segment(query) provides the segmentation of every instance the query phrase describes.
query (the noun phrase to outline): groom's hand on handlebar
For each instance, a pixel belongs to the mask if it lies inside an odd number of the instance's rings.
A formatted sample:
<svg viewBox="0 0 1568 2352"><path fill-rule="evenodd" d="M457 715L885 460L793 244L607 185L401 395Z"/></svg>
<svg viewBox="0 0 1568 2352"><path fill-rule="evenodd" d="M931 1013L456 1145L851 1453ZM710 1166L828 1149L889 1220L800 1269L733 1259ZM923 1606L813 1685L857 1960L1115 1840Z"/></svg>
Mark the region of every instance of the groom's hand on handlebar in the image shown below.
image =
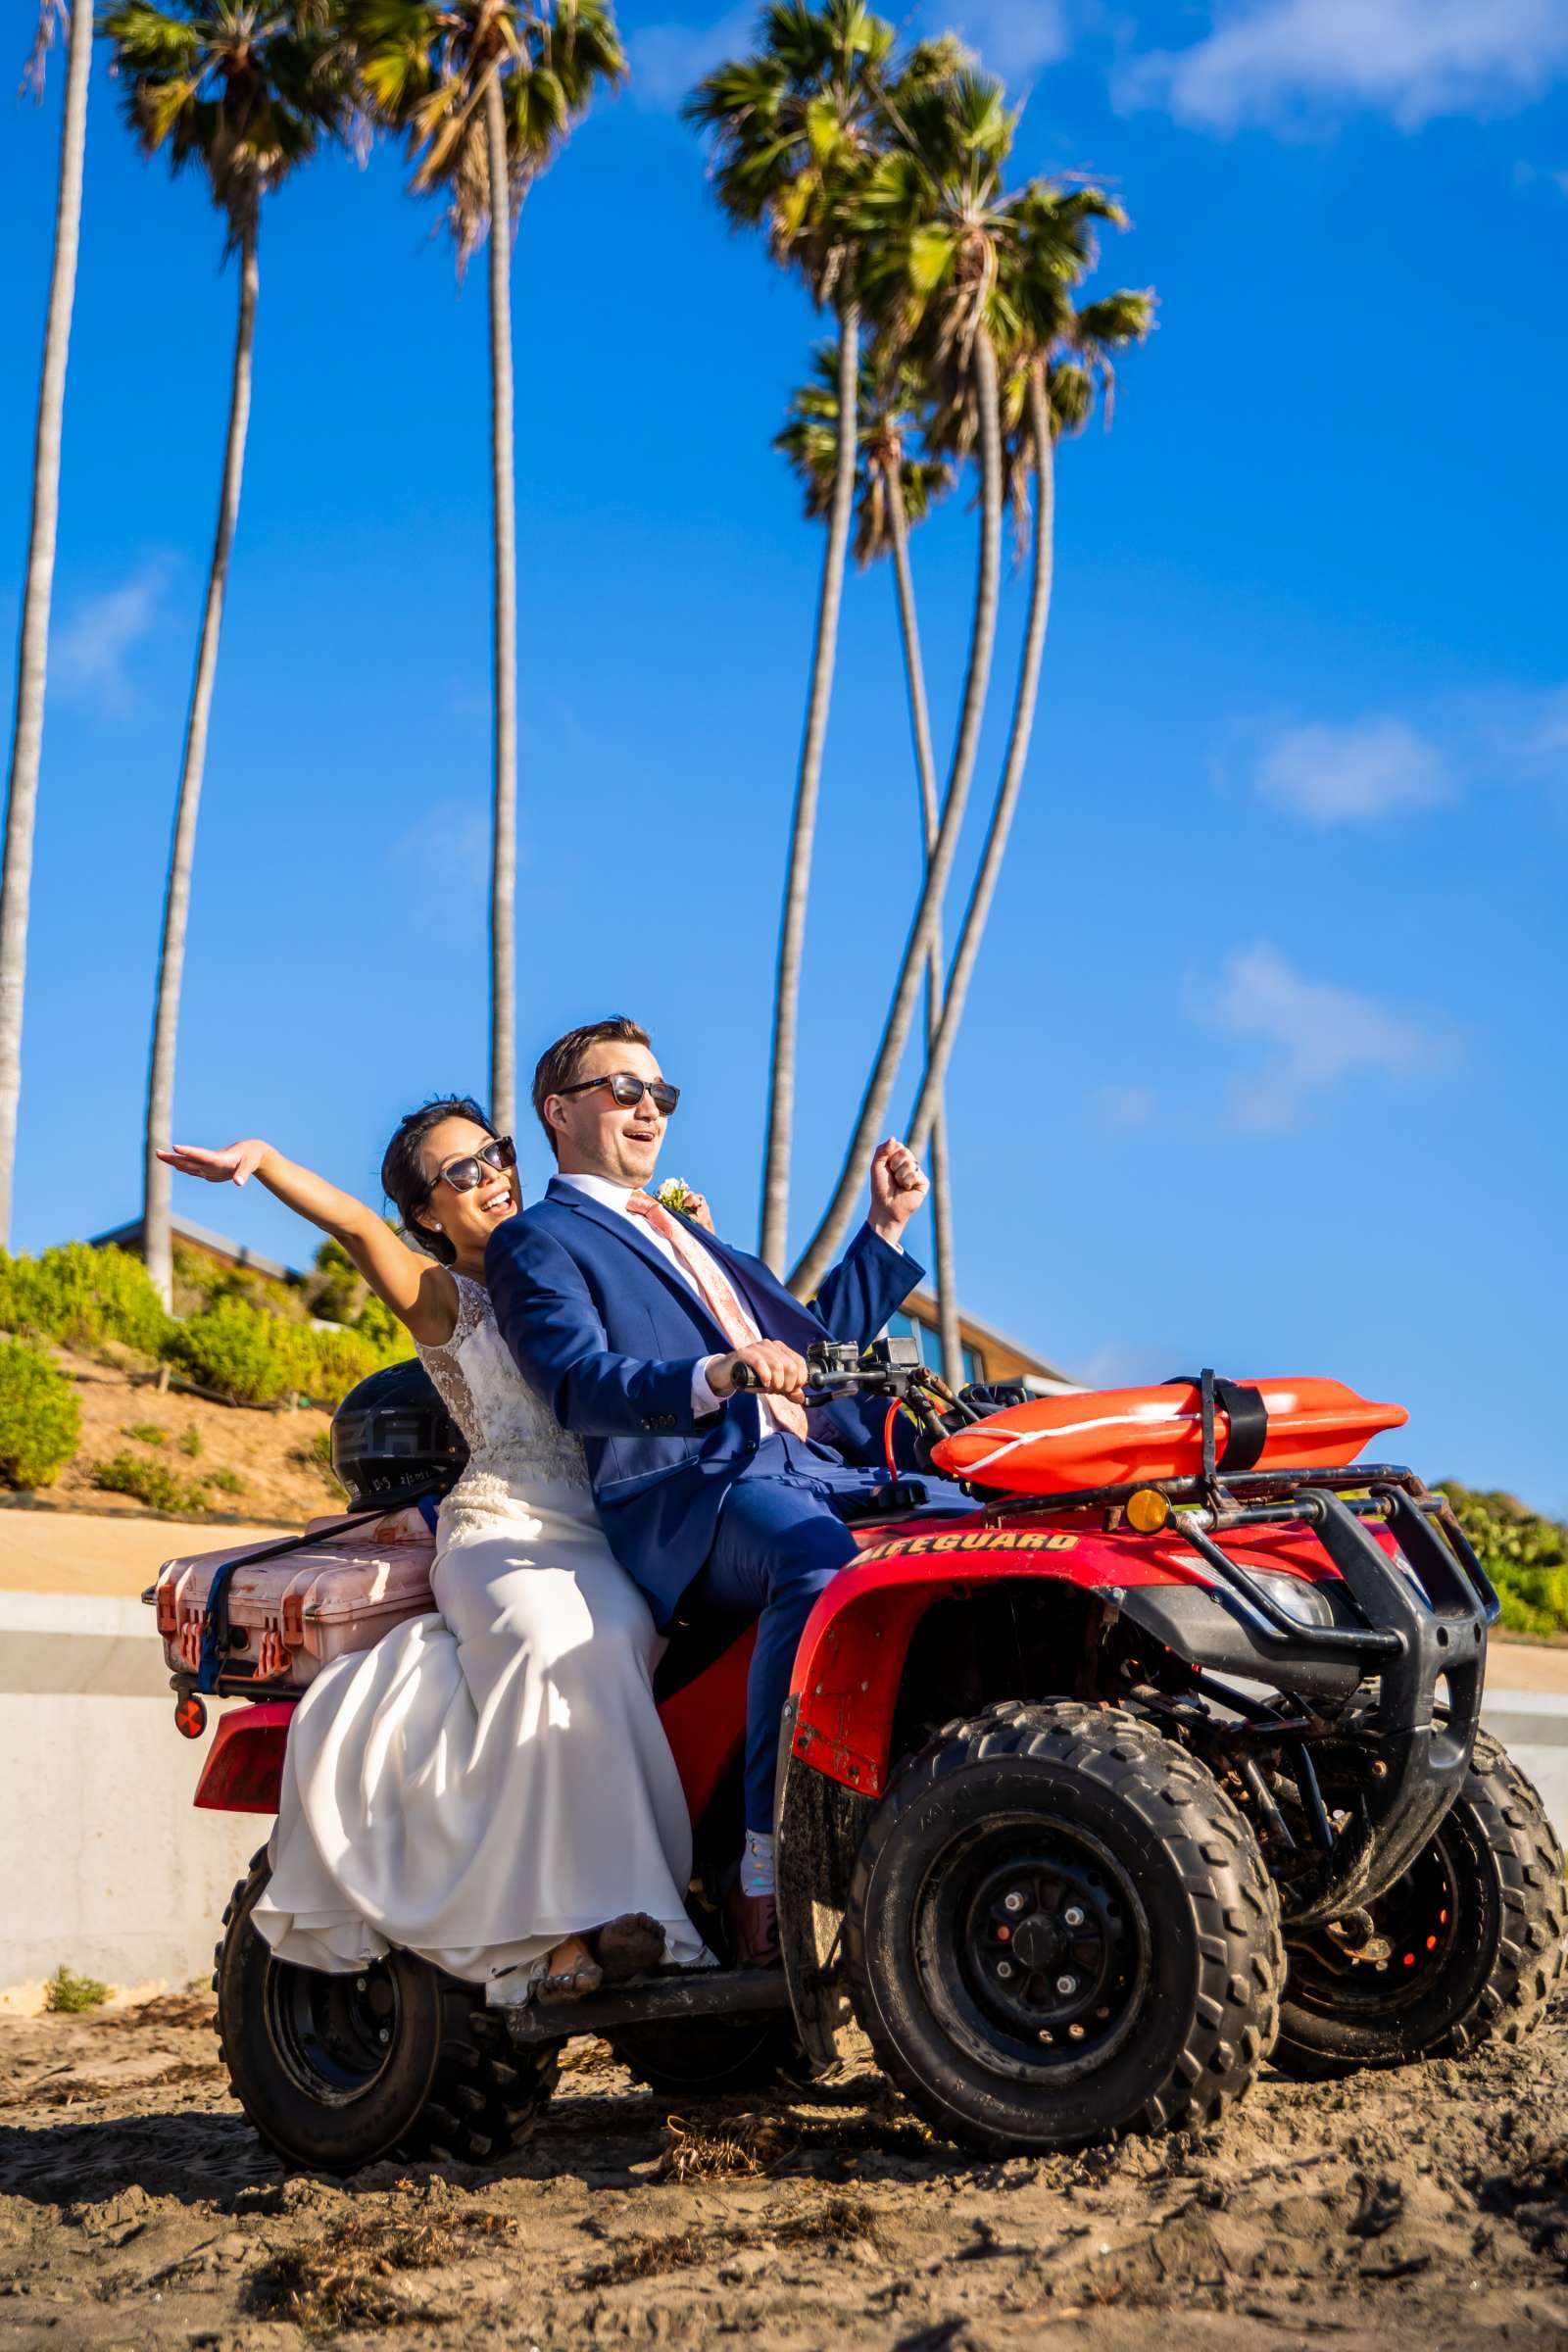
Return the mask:
<svg viewBox="0 0 1568 2352"><path fill-rule="evenodd" d="M708 1370L709 1385L719 1396L743 1389L785 1397L803 1403L808 1368L804 1357L784 1344L762 1340L716 1359Z"/></svg>

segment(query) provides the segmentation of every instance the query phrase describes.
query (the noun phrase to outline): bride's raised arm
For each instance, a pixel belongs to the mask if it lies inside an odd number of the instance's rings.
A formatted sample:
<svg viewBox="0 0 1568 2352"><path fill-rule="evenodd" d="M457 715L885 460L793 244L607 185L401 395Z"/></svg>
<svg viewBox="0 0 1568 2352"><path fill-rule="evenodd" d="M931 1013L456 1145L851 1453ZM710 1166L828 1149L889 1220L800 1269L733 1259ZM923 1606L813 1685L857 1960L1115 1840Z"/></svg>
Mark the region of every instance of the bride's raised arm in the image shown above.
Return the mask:
<svg viewBox="0 0 1568 2352"><path fill-rule="evenodd" d="M232 1183L242 1188L253 1175L283 1203L342 1244L368 1284L420 1344L438 1348L451 1338L458 1316L458 1292L450 1269L403 1242L371 1207L259 1139L248 1137L217 1151L184 1146L159 1152L158 1156L181 1173L213 1183Z"/></svg>

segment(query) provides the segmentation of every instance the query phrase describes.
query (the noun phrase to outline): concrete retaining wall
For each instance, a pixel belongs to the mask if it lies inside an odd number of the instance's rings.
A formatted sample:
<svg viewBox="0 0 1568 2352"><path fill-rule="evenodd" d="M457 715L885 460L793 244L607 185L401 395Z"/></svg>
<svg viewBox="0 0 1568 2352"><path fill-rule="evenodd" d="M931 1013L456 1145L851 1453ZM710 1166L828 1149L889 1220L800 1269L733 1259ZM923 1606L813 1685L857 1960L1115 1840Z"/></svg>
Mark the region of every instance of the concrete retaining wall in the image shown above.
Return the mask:
<svg viewBox="0 0 1568 2352"><path fill-rule="evenodd" d="M61 1964L119 1985L184 1983L208 1975L221 1912L233 1883L269 1831L265 1818L193 1811L191 1796L212 1734L192 1742L175 1733L167 1671L148 1608L125 1599L0 1591L0 1991L23 1999ZM1483 1718L1541 1789L1559 1835L1568 1842L1568 1694L1505 1689L1490 1692Z"/></svg>
<svg viewBox="0 0 1568 2352"><path fill-rule="evenodd" d="M235 1879L270 1829L265 1818L194 1811L190 1800L212 1733L199 1741L184 1740L172 1727L172 1695L149 1610L134 1600L0 1592L0 1989L22 2001L61 1965L118 1985L181 1984L209 1974L221 1912Z"/></svg>

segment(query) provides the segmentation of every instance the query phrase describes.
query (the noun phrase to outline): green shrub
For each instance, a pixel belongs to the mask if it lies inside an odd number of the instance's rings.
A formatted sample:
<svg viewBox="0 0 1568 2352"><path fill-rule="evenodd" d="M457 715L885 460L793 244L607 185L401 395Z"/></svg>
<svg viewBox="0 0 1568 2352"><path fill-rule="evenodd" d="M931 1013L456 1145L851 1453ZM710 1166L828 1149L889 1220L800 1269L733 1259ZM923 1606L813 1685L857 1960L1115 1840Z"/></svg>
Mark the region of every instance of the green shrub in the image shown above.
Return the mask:
<svg viewBox="0 0 1568 2352"><path fill-rule="evenodd" d="M410 1352L411 1345L407 1329L380 1298L371 1294L355 1322L356 1331L379 1350L384 1361L400 1360Z"/></svg>
<svg viewBox="0 0 1568 2352"><path fill-rule="evenodd" d="M73 1243L46 1250L38 1258L0 1256L0 1329L28 1333L85 1348L119 1341L153 1358L162 1353L171 1322L141 1260L121 1249Z"/></svg>
<svg viewBox="0 0 1568 2352"><path fill-rule="evenodd" d="M124 1494L146 1504L149 1508L178 1516L197 1516L209 1510L210 1498L204 1482L184 1480L165 1464L122 1453L91 1467L91 1484L103 1491Z"/></svg>
<svg viewBox="0 0 1568 2352"><path fill-rule="evenodd" d="M80 1433L79 1406L71 1381L35 1349L22 1343L0 1343L0 1483L26 1488L48 1485L75 1452Z"/></svg>
<svg viewBox="0 0 1568 2352"><path fill-rule="evenodd" d="M359 1382L388 1362L404 1359L414 1351L405 1328L391 1319L395 1338L390 1345L380 1345L361 1332L338 1328L301 1328L289 1333L289 1351L295 1389L312 1401L330 1409Z"/></svg>
<svg viewBox="0 0 1568 2352"><path fill-rule="evenodd" d="M163 1426L147 1422L123 1426L122 1434L138 1442L159 1446L164 1446L168 1443L169 1432Z"/></svg>
<svg viewBox="0 0 1568 2352"><path fill-rule="evenodd" d="M168 1356L198 1385L235 1402L255 1405L274 1401L286 1395L294 1384L289 1345L298 1335L267 1310L232 1298L219 1301L172 1330L168 1345Z"/></svg>
<svg viewBox="0 0 1568 2352"><path fill-rule="evenodd" d="M1498 1592L1502 1606L1501 1622L1511 1630L1540 1640L1568 1634L1568 1526L1532 1511L1504 1492L1469 1490L1454 1481L1443 1481L1442 1489L1449 1497L1465 1531Z"/></svg>
<svg viewBox="0 0 1568 2352"><path fill-rule="evenodd" d="M208 1303L213 1306L228 1299L268 1309L284 1321L300 1321L308 1311L301 1291L263 1276L243 1265L218 1272L208 1291Z"/></svg>
<svg viewBox="0 0 1568 2352"><path fill-rule="evenodd" d="M47 1984L45 1991L45 2005L49 2011L60 2014L78 2014L103 2004L110 1996L110 1986L99 1981L74 1974L62 1963Z"/></svg>
<svg viewBox="0 0 1568 2352"><path fill-rule="evenodd" d="M203 1451L203 1442L199 1429L192 1427L185 1431L177 1442L179 1451L189 1459L198 1459Z"/></svg>
<svg viewBox="0 0 1568 2352"><path fill-rule="evenodd" d="M331 1454L331 1433L329 1429L316 1432L307 1442L294 1448L291 1457L300 1466L318 1470L328 1475L334 1475Z"/></svg>
<svg viewBox="0 0 1568 2352"><path fill-rule="evenodd" d="M315 1255L316 1278L308 1286L309 1311L318 1318L353 1326L365 1304L367 1285L343 1244L330 1237L321 1243Z"/></svg>
<svg viewBox="0 0 1568 2352"><path fill-rule="evenodd" d="M205 1474L206 1481L213 1487L225 1494L236 1495L244 1492L247 1482L241 1474L229 1467L220 1466Z"/></svg>

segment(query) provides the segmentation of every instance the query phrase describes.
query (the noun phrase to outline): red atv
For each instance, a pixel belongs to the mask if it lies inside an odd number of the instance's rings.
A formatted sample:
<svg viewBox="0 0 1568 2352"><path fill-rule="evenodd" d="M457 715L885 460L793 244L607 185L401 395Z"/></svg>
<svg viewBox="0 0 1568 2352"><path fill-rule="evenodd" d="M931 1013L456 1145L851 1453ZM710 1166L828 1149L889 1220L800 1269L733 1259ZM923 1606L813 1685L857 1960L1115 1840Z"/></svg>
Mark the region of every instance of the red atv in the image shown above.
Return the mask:
<svg viewBox="0 0 1568 2352"><path fill-rule="evenodd" d="M958 1432L1022 1401L1022 1391L945 1391L896 1340L813 1357L819 1398L878 1398L915 1429L916 1452L869 1502L860 1557L821 1598L803 1636L783 1730L775 1817L783 1972L661 1973L572 2005L570 2032L605 2035L633 2073L672 2097L758 2087L788 2067L826 2068L858 2021L884 2069L940 2131L986 2154L1046 2152L1119 2133L1213 2123L1267 2059L1303 2078L1465 2051L1489 2034L1516 2040L1539 2017L1564 1965L1563 1858L1534 1788L1477 1724L1494 1592L1446 1500L1398 1466L1261 1467L1229 1439L1245 1392L1201 1376L1201 1455L1193 1475L1042 1495L974 1489L970 1513L933 1509L918 1473ZM487 2009L477 1988L402 1952L348 1976L279 1964L249 1922L268 1865L264 1850L230 1903L217 1959L218 2027L236 2098L285 2163L345 2172L392 2152L492 2160L527 2133L550 2094L564 2034L561 2009ZM750 1629L707 1618L677 1624L656 1685L696 1831L690 1908L712 1949L725 1951L723 1889L741 1845L741 1763ZM437 1469L450 1484L464 1447L431 1393L415 1408L405 1366L356 1391L334 1423L334 1460L358 1500L397 1499ZM291 1700L270 1698L223 1713L194 1800L202 1806L273 1813ZM203 1673L175 1672L185 1729L200 1729L196 1685L255 1699L255 1667L214 1583ZM401 1381L395 1409L370 1392Z"/></svg>

